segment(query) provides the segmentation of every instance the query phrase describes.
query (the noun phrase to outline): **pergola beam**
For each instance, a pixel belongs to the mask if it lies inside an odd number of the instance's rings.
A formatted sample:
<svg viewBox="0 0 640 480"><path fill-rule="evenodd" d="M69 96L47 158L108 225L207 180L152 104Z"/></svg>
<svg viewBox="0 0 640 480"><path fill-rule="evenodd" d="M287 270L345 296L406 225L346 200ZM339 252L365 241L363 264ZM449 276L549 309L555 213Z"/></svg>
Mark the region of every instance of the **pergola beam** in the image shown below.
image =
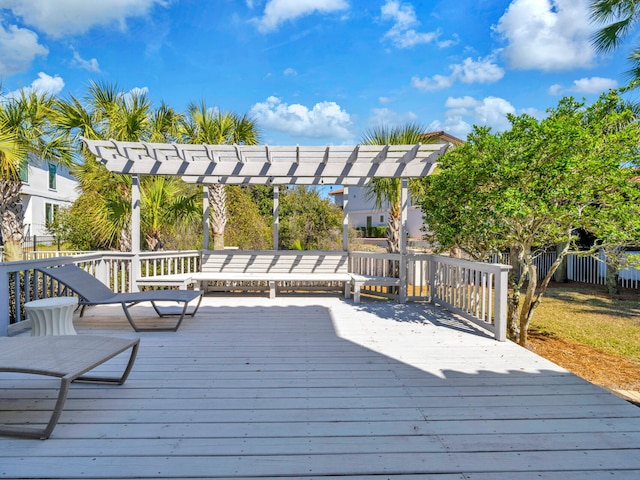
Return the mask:
<svg viewBox="0 0 640 480"><path fill-rule="evenodd" d="M368 145L322 147L295 146L291 147L276 147L233 145L183 144L161 144L141 142L125 142L82 139L90 150L111 172L138 175L168 175L181 176L187 181L195 183L216 183L220 182L233 184L250 183L270 184L282 180L284 184L341 184L362 185L374 177L407 178L421 177L431 173L439 156L446 151L446 144L386 145L382 146Z"/></svg>

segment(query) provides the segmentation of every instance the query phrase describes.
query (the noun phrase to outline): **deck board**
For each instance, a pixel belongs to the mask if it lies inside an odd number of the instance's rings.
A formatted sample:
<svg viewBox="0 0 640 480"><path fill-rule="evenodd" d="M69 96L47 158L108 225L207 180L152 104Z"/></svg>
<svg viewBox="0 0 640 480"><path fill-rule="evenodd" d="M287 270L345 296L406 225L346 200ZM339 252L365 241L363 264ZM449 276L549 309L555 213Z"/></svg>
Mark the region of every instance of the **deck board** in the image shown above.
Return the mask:
<svg viewBox="0 0 640 480"><path fill-rule="evenodd" d="M125 386L73 385L59 424L48 441L0 438L0 475L5 478L302 478L483 479L567 478L640 478L640 409L512 343L499 341L434 306L365 300L359 306L334 296L283 296L270 300L257 296L206 296L196 318L187 318L178 332L133 333L117 307L92 308L74 323L80 334L94 333L142 339L138 359ZM19 374L0 374L0 422L44 422L56 396L56 381ZM119 370L123 359L116 358L96 369L103 373ZM157 324L149 308L134 306L133 313Z"/></svg>

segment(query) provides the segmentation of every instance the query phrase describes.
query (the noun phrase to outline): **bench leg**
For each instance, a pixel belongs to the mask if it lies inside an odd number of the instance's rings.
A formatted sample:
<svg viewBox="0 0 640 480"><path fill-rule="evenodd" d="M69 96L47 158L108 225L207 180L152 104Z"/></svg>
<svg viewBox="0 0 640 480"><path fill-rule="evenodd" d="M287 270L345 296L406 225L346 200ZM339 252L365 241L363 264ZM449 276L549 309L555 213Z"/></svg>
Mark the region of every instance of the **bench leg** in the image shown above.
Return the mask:
<svg viewBox="0 0 640 480"><path fill-rule="evenodd" d="M353 284L353 290L354 304L356 304L360 303L360 292L362 283L354 281Z"/></svg>

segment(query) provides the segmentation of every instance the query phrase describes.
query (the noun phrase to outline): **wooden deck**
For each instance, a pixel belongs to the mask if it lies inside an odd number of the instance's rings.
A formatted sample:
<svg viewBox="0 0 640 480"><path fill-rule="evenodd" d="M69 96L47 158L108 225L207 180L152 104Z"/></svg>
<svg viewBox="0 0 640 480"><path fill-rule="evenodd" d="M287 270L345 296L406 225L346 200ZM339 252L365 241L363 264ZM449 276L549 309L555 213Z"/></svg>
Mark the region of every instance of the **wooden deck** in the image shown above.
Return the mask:
<svg viewBox="0 0 640 480"><path fill-rule="evenodd" d="M310 296L267 298L246 296L207 296L196 318L187 318L177 333L134 333L117 307L101 307L88 310L88 317L74 322L80 334L95 333L142 339L138 359L125 386L73 385L59 424L48 441L0 438L0 478L312 478L331 477L419 479L542 479L640 478L640 409L511 343L498 342L434 306L367 300L357 306L336 296ZM57 381L0 373L0 422L44 421L55 399ZM98 368L104 372L118 369L125 359L117 358ZM136 306L132 312L144 316L151 310Z"/></svg>

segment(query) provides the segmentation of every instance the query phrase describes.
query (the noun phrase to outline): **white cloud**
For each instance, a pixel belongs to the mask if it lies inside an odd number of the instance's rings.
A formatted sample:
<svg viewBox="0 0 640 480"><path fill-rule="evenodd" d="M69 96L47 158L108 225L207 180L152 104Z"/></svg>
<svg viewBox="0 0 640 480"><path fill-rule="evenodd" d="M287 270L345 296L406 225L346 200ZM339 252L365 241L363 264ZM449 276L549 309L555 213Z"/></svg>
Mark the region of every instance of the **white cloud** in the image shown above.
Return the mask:
<svg viewBox="0 0 640 480"><path fill-rule="evenodd" d="M411 85L414 87L424 91L432 91L439 90L450 87L454 82L454 80L452 76L435 75L430 78L426 77L422 79L416 76L412 77L411 81Z"/></svg>
<svg viewBox="0 0 640 480"><path fill-rule="evenodd" d="M0 7L12 10L13 14L22 18L25 24L29 25L53 37L59 38L65 35L82 34L95 25L101 25L118 24L123 30L127 18L147 15L154 5L168 5L167 0L112 0L108 1L62 0L51 1L35 0L0 0Z"/></svg>
<svg viewBox="0 0 640 480"><path fill-rule="evenodd" d="M491 56L483 59L479 58L477 62L467 57L462 64L456 64L451 67L453 71L452 76L467 84L474 83L492 83L501 79L504 75L504 70L496 64L494 58Z"/></svg>
<svg viewBox="0 0 640 480"><path fill-rule="evenodd" d="M39 93L46 93L54 96L61 92L65 84L63 80L59 75L51 76L43 72L38 72L38 78L31 83L31 88Z"/></svg>
<svg viewBox="0 0 640 480"><path fill-rule="evenodd" d="M371 125L382 125L389 126L400 125L415 121L419 118L414 112L399 113L387 108L372 108L370 117L367 122Z"/></svg>
<svg viewBox="0 0 640 480"><path fill-rule="evenodd" d="M616 80L608 78L598 77L592 77L588 78L583 78L574 81L570 90L577 93L592 94L597 94L616 88L618 85Z"/></svg>
<svg viewBox="0 0 640 480"><path fill-rule="evenodd" d="M591 36L595 29L589 18L589 0L514 0L494 28L508 43L503 53L510 67L517 69L540 69L546 71L564 70L589 66L594 56L594 51L591 45Z"/></svg>
<svg viewBox="0 0 640 480"><path fill-rule="evenodd" d="M309 138L327 138L350 139L353 135L350 130L352 124L350 115L336 103L327 101L318 103L311 108L298 104L291 104L283 103L278 97L270 96L263 102L255 103L249 113L261 125L268 129Z"/></svg>
<svg viewBox="0 0 640 480"><path fill-rule="evenodd" d="M616 80L602 77L585 77L585 78L574 80L571 86L566 88L559 84L555 84L549 87L548 93L555 96L567 93L592 94L599 94L607 91L611 89L617 88L618 84Z"/></svg>
<svg viewBox="0 0 640 480"><path fill-rule="evenodd" d="M437 75L420 79L419 77L413 77L411 83L416 88L426 91L432 91L439 90L450 87L456 81L460 81L467 84L474 83L492 83L501 79L504 75L504 70L495 63L494 54L484 58L480 58L476 61L468 57L460 64L455 64L448 66L452 72L450 76Z"/></svg>
<svg viewBox="0 0 640 480"><path fill-rule="evenodd" d="M44 56L48 55L49 50L44 46L38 43L38 38L37 34L30 30L11 25L6 29L0 24L0 76L7 76L26 71L37 56Z"/></svg>
<svg viewBox="0 0 640 480"><path fill-rule="evenodd" d="M290 67L288 68L286 68L283 73L285 77L286 76L297 76L297 71L294 69Z"/></svg>
<svg viewBox="0 0 640 480"><path fill-rule="evenodd" d="M552 84L548 89L548 94L554 96L561 95L563 90L563 88L561 84Z"/></svg>
<svg viewBox="0 0 640 480"><path fill-rule="evenodd" d="M15 98L20 96L21 91L29 92L32 91L41 94L46 94L54 96L59 94L63 89L65 85L64 80L59 75L51 76L43 72L39 72L37 78L27 87L10 92L6 94L6 98Z"/></svg>
<svg viewBox="0 0 640 480"><path fill-rule="evenodd" d="M383 20L392 20L394 23L392 27L384 36L385 39L389 39L397 48L405 48L424 43L429 43L437 39L440 33L438 31L428 32L418 32L412 27L417 27L421 24L418 20L413 6L408 4L401 4L396 0L388 0L381 8L381 16Z"/></svg>
<svg viewBox="0 0 640 480"><path fill-rule="evenodd" d="M100 72L99 65L97 59L93 58L89 60L83 59L77 51L73 51L73 61L72 63L82 69L92 72Z"/></svg>
<svg viewBox="0 0 640 480"><path fill-rule="evenodd" d="M487 97L481 100L476 99L470 96L462 97L449 97L444 104L447 109L444 121L437 121L430 124L429 128L433 130L444 130L460 138L466 138L467 134L472 130L472 125L478 125L491 127L495 131L502 131L510 128L510 123L507 118L507 113L516 114L516 110L514 106L504 99L496 97Z"/></svg>
<svg viewBox="0 0 640 480"><path fill-rule="evenodd" d="M124 97L125 102L130 103L135 95L135 97L140 97L147 96L149 91L148 87L133 87L133 88L123 94L123 99Z"/></svg>
<svg viewBox="0 0 640 480"><path fill-rule="evenodd" d="M387 104L392 102L393 100L392 98L383 96L379 96L378 99L379 103L383 104Z"/></svg>
<svg viewBox="0 0 640 480"><path fill-rule="evenodd" d="M260 18L254 20L258 26L258 30L264 33L276 30L280 25L286 21L293 20L299 17L316 13L328 13L345 10L350 8L346 0L269 0L266 5L264 11L264 15Z"/></svg>

